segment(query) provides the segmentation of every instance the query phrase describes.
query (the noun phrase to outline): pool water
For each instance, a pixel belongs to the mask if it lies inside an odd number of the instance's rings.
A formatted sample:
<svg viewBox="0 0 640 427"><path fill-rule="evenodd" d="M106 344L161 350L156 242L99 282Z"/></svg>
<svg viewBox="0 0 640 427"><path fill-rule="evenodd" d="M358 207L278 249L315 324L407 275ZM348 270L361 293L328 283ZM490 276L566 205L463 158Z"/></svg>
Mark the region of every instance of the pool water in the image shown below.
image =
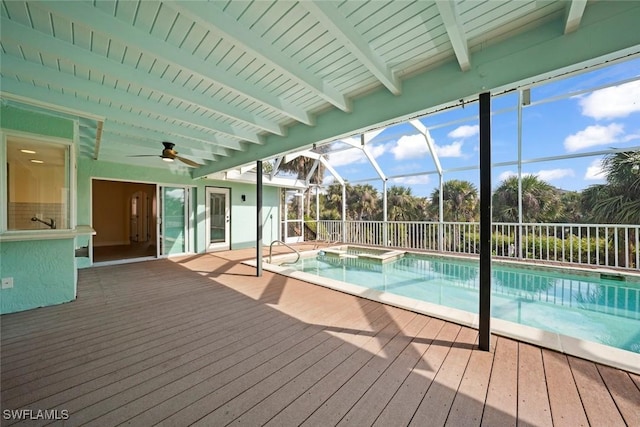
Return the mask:
<svg viewBox="0 0 640 427"><path fill-rule="evenodd" d="M540 271L493 264L492 269L492 317L541 329L634 352L640 353L640 284L608 279L566 274L559 271ZM395 261L383 264L356 258L342 258L320 254L314 258L301 259L298 263L290 266L304 272L394 294L474 313L478 313L479 266L477 262L409 254Z"/></svg>

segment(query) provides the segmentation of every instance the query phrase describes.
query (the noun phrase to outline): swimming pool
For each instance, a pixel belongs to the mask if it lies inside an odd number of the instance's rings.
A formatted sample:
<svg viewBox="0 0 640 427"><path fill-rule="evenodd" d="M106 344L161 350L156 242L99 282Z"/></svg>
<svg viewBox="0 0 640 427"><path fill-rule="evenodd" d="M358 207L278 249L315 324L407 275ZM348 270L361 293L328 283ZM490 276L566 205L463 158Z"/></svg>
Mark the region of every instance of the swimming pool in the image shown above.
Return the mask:
<svg viewBox="0 0 640 427"><path fill-rule="evenodd" d="M573 354L569 346L586 348L588 353L606 352L608 350L583 344L589 342L624 351L615 357L629 356L628 352L640 357L640 277L630 279L618 274L605 275L595 272L572 270L527 267L513 264L503 265L494 262L492 268L492 328L508 331L503 334L539 344L539 340L556 342L545 346ZM442 256L406 253L389 255L378 249L343 247L335 250L329 249L302 257L296 264L279 267L290 272L302 273L303 277L290 274L308 281L307 275L320 276L322 280L316 283L379 300L412 309L477 327L479 268L477 260L446 258ZM522 328L512 328L513 323Z"/></svg>

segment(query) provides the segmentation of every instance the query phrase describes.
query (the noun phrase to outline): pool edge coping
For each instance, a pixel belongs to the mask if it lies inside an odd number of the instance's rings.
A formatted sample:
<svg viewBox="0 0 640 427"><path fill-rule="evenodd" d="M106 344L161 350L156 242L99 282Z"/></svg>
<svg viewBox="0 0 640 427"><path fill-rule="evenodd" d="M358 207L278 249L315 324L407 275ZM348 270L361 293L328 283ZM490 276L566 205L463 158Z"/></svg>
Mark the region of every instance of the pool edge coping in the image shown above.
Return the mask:
<svg viewBox="0 0 640 427"><path fill-rule="evenodd" d="M491 333L594 362L609 366L640 375L640 354L597 343L496 318L491 317ZM337 291L389 305L475 329L479 329L479 316L463 310L447 307L398 295L387 293L357 285L350 284L333 279L321 277L282 266L263 262L262 269L278 274ZM254 259L241 262L256 268L258 262ZM287 259L289 255L281 255L273 259ZM304 251L309 254L317 253L321 250Z"/></svg>

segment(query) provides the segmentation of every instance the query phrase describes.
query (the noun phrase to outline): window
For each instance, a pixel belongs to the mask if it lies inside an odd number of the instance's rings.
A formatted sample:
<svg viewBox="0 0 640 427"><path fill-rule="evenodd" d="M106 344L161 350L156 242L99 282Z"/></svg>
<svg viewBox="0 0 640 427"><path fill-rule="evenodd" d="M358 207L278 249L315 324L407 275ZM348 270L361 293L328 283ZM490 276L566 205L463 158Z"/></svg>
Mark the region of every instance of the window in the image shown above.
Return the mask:
<svg viewBox="0 0 640 427"><path fill-rule="evenodd" d="M6 194L7 230L35 230L68 229L70 222L69 217L70 209L69 205L70 187L69 146L61 143L46 142L26 137L7 136L6 141Z"/></svg>

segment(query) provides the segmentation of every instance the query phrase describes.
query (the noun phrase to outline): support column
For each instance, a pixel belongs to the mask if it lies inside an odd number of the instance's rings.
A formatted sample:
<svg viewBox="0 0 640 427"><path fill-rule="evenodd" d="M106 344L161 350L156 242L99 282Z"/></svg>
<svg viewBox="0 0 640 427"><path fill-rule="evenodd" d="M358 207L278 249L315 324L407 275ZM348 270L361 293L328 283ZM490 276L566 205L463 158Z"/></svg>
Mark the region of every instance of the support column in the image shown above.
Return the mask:
<svg viewBox="0 0 640 427"><path fill-rule="evenodd" d="M263 249L262 245L263 233L262 196L263 191L262 178L262 160L257 160L256 183L256 225L257 229L256 242L256 277L262 277L262 255Z"/></svg>
<svg viewBox="0 0 640 427"><path fill-rule="evenodd" d="M492 221L491 214L491 147L490 116L491 104L490 93L482 93L479 97L479 107L480 167L480 255L479 278L479 348L486 351L490 350L491 331L490 327L491 307L491 225Z"/></svg>

